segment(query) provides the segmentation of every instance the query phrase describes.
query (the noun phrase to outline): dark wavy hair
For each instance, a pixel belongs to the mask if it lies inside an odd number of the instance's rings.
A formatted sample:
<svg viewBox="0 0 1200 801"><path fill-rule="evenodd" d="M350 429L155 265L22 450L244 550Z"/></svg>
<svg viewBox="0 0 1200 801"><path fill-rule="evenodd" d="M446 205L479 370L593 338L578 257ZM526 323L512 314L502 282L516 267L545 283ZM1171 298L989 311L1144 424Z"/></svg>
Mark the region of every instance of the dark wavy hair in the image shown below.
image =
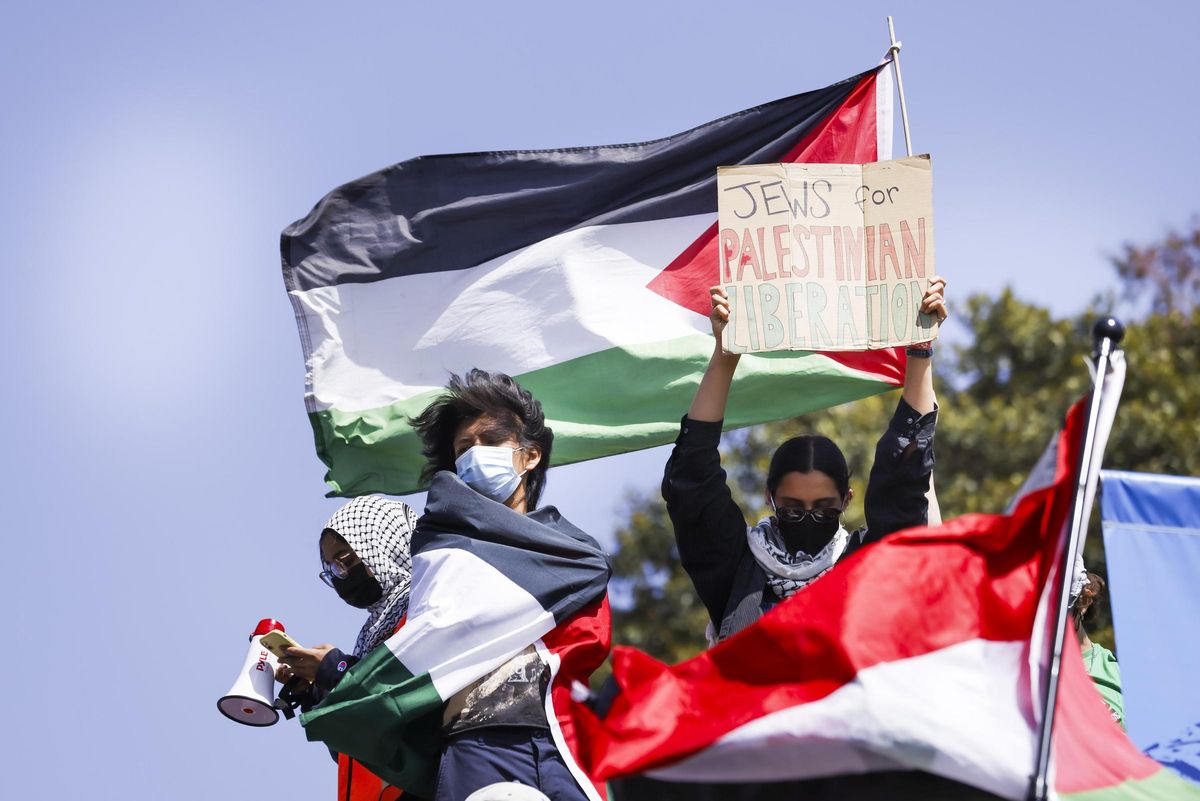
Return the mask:
<svg viewBox="0 0 1200 801"><path fill-rule="evenodd" d="M849 489L850 472L844 455L838 446L826 436L808 435L789 439L777 448L771 459L767 480L767 490L773 497L783 477L790 472L806 473L816 471L826 474L834 481L840 497L844 499Z"/></svg>
<svg viewBox="0 0 1200 801"><path fill-rule="evenodd" d="M1095 603L1100 598L1106 587L1106 581L1099 575L1090 571L1086 573L1087 580L1072 607L1071 612L1076 629L1083 627L1085 618L1094 617Z"/></svg>
<svg viewBox="0 0 1200 801"><path fill-rule="evenodd" d="M534 510L545 486L553 441L553 431L545 423L545 416L540 402L508 375L474 368L461 377L452 373L444 392L418 415L409 421L418 434L423 444L422 452L428 461L422 471L422 482L428 482L439 470L455 471L454 438L460 426L486 415L494 420L498 427L518 441L522 447L537 447L542 455L539 464L527 474L526 499L528 511Z"/></svg>

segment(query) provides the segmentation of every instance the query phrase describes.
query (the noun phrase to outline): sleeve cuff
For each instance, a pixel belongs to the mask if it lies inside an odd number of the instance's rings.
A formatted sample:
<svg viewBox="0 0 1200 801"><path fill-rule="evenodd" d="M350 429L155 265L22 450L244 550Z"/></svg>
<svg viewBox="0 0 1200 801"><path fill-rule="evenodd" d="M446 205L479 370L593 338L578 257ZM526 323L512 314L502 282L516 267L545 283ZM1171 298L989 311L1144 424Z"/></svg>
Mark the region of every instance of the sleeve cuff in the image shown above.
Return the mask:
<svg viewBox="0 0 1200 801"><path fill-rule="evenodd" d="M681 421L680 434L676 441L677 445L683 445L693 447L708 447L715 448L719 445L723 426L723 420L714 422L693 420L685 415Z"/></svg>
<svg viewBox="0 0 1200 801"><path fill-rule="evenodd" d="M339 649L333 648L327 653L318 666L314 684L318 687L330 692L338 684L347 669L358 661L356 657L346 654Z"/></svg>
<svg viewBox="0 0 1200 801"><path fill-rule="evenodd" d="M921 415L901 397L891 421L890 426L894 432L910 440L917 439L919 435L924 435L926 439L932 432L936 424L938 409L936 403L933 411Z"/></svg>

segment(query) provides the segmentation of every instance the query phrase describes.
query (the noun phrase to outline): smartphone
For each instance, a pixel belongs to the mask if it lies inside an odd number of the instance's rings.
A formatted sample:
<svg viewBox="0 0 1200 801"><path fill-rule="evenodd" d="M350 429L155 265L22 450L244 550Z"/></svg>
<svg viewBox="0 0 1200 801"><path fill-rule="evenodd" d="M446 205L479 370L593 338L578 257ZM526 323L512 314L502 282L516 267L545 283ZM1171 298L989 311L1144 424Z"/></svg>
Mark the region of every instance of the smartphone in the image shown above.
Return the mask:
<svg viewBox="0 0 1200 801"><path fill-rule="evenodd" d="M287 649L291 647L301 647L298 643L283 631L275 630L262 635L260 642L263 646L278 658L288 658Z"/></svg>

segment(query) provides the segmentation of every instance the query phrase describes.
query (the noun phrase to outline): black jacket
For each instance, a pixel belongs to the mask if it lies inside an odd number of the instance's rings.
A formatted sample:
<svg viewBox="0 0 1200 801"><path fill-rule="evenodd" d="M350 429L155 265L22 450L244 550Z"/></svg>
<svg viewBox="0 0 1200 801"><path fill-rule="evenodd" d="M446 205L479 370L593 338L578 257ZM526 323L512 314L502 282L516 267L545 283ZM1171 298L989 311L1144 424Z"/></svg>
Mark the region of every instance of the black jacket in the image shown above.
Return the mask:
<svg viewBox="0 0 1200 801"><path fill-rule="evenodd" d="M746 517L731 496L718 452L722 423L693 421L685 416L673 451L665 470L662 491L673 526L680 558L710 616L720 640L756 621L761 615L766 576L748 548ZM937 411L921 416L901 398L890 424L878 443L864 502L867 527L853 533L842 557L895 531L927 523L928 503L926 496L934 463L933 442Z"/></svg>

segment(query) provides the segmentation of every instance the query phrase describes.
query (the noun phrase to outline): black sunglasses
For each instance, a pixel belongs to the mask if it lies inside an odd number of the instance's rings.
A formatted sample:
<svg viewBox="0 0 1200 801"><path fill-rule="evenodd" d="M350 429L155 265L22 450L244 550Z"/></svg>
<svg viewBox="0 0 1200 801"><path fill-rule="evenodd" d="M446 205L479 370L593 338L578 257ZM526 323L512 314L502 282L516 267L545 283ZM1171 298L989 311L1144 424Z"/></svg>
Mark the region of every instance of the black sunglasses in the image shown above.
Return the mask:
<svg viewBox="0 0 1200 801"><path fill-rule="evenodd" d="M815 523L827 523L835 521L841 516L843 509L835 507L819 508L809 510L801 507L786 506L774 508L776 515L780 522L799 523L811 516Z"/></svg>

